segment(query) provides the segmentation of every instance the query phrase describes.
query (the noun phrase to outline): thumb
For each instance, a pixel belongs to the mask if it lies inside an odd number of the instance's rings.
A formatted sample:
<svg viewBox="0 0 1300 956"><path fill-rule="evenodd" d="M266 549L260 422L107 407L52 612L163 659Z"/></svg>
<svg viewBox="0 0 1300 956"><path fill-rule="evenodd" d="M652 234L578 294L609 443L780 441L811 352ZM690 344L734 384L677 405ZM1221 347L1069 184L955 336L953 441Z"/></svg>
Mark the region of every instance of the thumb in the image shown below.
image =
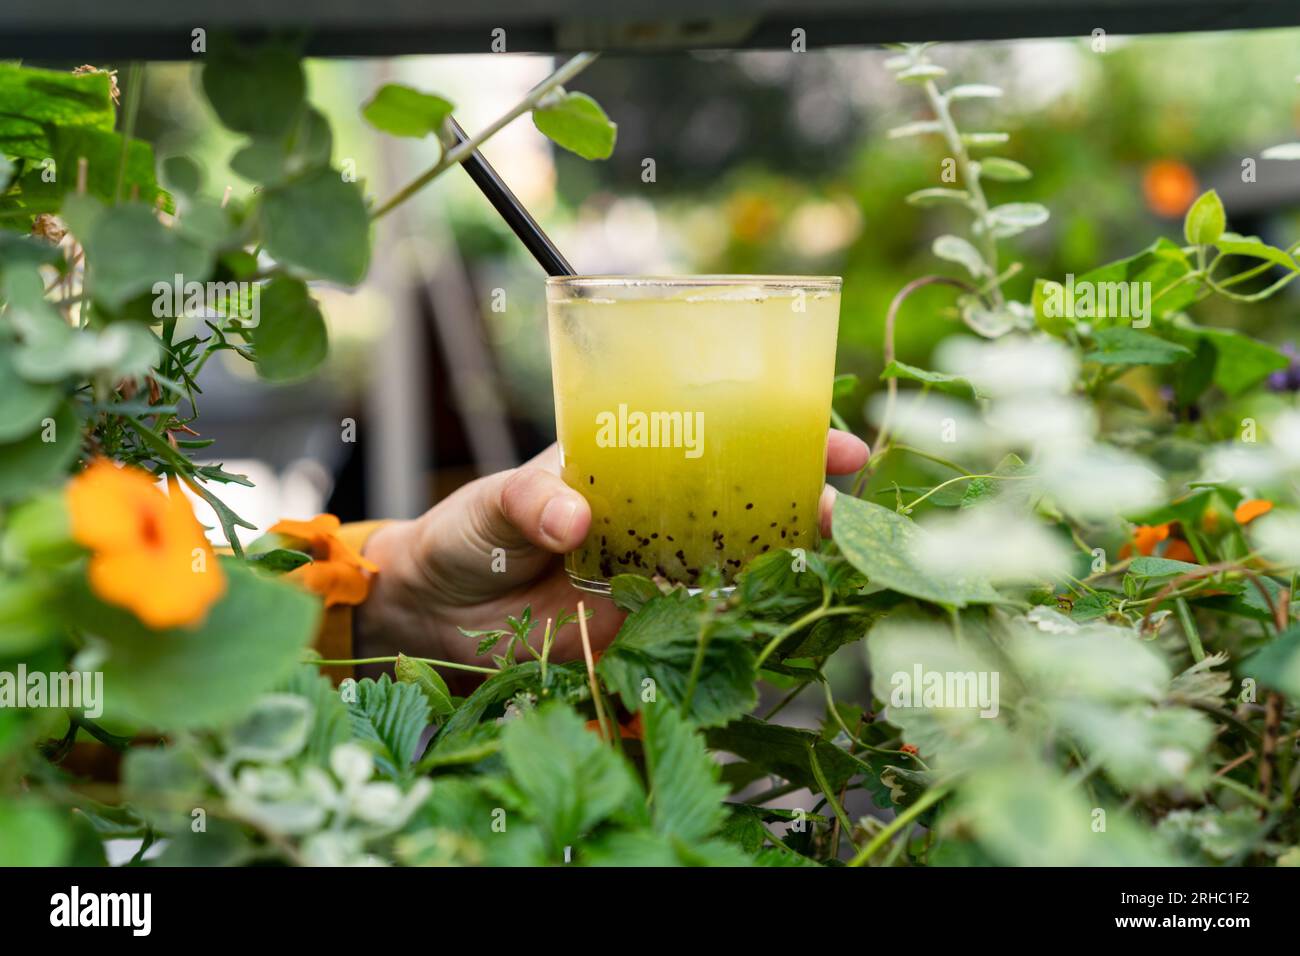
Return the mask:
<svg viewBox="0 0 1300 956"><path fill-rule="evenodd" d="M552 555L574 550L584 540L592 518L586 499L566 485L558 475L533 465L527 465L481 478L457 490L425 515L421 537L423 561L432 578L461 596L472 595L479 598L533 579L552 562ZM504 574L493 560L499 549L506 554Z"/></svg>

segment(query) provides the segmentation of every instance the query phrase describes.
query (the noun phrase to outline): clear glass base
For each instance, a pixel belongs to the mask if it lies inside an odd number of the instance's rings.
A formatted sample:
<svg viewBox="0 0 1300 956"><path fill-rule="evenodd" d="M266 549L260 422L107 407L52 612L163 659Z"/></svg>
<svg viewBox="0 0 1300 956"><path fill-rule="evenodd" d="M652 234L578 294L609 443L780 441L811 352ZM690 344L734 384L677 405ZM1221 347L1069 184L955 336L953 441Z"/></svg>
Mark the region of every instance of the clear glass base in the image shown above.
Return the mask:
<svg viewBox="0 0 1300 956"><path fill-rule="evenodd" d="M606 597L611 597L611 583L605 580L589 579L567 572L571 583L576 589L589 593ZM709 596L724 597L732 593L736 589L731 584L711 591ZM688 586L686 589L688 594L695 596L705 592L702 588Z"/></svg>

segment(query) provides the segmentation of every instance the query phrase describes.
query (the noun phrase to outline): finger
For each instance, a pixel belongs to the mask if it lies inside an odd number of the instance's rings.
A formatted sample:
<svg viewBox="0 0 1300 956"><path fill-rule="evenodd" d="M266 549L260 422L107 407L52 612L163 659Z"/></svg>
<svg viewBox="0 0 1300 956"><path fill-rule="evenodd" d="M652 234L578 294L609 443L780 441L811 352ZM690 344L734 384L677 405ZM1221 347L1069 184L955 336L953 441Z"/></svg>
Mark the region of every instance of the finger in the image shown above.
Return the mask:
<svg viewBox="0 0 1300 956"><path fill-rule="evenodd" d="M590 509L581 495L569 488L558 476L531 464L519 468L491 475L465 486L439 505L429 515L438 519L432 537L433 546L444 552L453 541L459 545L454 549L477 553L490 553L498 547L514 553L536 550L552 553L562 553L576 548L584 538L590 523Z"/></svg>
<svg viewBox="0 0 1300 956"><path fill-rule="evenodd" d="M822 538L830 538L832 534L832 511L838 492L829 485L825 485L819 501L819 521Z"/></svg>
<svg viewBox="0 0 1300 956"><path fill-rule="evenodd" d="M832 428L828 433L827 443L826 468L828 474L847 474L855 472L862 468L869 459L870 451L866 443L853 434Z"/></svg>

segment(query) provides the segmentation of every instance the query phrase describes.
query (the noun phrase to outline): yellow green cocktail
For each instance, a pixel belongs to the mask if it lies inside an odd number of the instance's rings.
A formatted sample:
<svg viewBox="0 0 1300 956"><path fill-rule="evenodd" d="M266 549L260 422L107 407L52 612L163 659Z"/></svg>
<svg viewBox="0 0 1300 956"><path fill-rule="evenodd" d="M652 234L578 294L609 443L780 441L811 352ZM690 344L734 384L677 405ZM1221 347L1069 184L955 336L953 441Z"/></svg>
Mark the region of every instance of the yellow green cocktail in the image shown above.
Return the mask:
<svg viewBox="0 0 1300 956"><path fill-rule="evenodd" d="M725 585L750 558L773 549L814 546L817 539L817 508L823 481L840 297L839 278L709 276L684 278L568 277L548 279L548 309L558 437L564 480L589 501L594 519L585 542L565 560L575 586L605 594L611 577L628 571L692 585L712 566L720 570Z"/></svg>

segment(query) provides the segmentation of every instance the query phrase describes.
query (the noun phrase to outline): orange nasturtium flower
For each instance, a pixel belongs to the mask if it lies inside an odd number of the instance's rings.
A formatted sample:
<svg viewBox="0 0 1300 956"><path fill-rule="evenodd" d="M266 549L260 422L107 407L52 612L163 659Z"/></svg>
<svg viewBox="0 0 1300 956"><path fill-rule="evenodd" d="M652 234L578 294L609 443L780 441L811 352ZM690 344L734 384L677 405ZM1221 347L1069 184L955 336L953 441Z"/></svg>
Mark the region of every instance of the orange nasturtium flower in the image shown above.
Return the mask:
<svg viewBox="0 0 1300 956"><path fill-rule="evenodd" d="M1154 556L1161 542L1165 542L1162 557L1197 564L1195 554L1187 542L1179 538L1171 538L1172 521L1162 524L1153 526L1139 525L1135 528L1132 541L1122 547L1119 553L1120 558L1127 558L1135 553L1141 556Z"/></svg>
<svg viewBox="0 0 1300 956"><path fill-rule="evenodd" d="M272 526L269 531L297 540L299 548L312 556L312 562L295 569L286 576L323 598L327 607L341 604L354 605L362 603L368 594L370 582L366 572L375 573L380 569L337 537L341 522L335 515L321 514L307 521L283 520Z"/></svg>
<svg viewBox="0 0 1300 956"><path fill-rule="evenodd" d="M73 539L93 552L88 565L88 579L93 592L105 602L128 609L147 626L159 630L199 623L226 588L225 576L188 501L173 478L165 495L152 475L136 467L122 467L100 458L71 480L66 493Z"/></svg>
<svg viewBox="0 0 1300 956"><path fill-rule="evenodd" d="M1244 525L1272 510L1274 504L1268 499L1249 499L1241 502L1234 511L1234 518L1239 524Z"/></svg>
<svg viewBox="0 0 1300 956"><path fill-rule="evenodd" d="M618 727L620 739L643 740L643 727L641 714L637 711L629 720ZM589 720L585 725L590 732L601 734L599 720Z"/></svg>
<svg viewBox="0 0 1300 956"><path fill-rule="evenodd" d="M1195 175L1185 163L1171 160L1161 160L1149 163L1143 175L1142 188L1148 207L1158 215L1169 218L1182 216L1196 198L1198 187Z"/></svg>

